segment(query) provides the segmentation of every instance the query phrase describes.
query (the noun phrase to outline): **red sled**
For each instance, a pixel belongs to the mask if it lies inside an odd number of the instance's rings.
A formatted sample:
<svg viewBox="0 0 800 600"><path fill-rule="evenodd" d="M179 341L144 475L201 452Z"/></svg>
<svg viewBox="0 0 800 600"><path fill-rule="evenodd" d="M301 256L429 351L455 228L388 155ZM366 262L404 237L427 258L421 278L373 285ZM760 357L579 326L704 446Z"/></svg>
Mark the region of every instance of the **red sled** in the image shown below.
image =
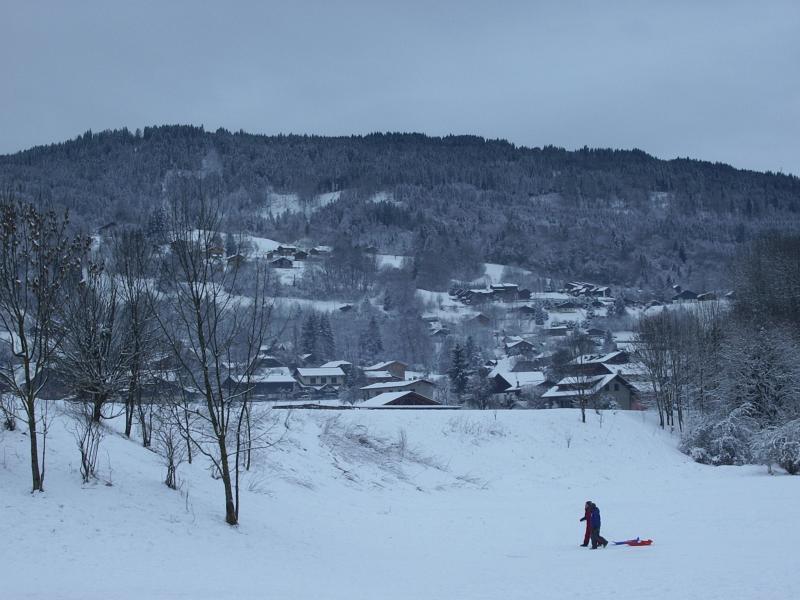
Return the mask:
<svg viewBox="0 0 800 600"><path fill-rule="evenodd" d="M640 546L649 546L654 542L650 539L644 540L637 538L636 539L626 540L627 541L614 542L614 545L619 545Z"/></svg>

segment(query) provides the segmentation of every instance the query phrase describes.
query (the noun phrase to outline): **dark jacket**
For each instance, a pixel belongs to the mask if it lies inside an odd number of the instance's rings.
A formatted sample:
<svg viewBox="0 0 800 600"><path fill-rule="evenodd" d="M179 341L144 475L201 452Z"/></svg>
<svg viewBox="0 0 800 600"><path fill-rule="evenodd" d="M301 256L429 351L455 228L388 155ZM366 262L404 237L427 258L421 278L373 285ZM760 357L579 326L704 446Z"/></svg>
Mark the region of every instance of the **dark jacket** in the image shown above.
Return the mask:
<svg viewBox="0 0 800 600"><path fill-rule="evenodd" d="M595 505L592 510L591 517L591 527L598 530L601 526L601 518L599 508Z"/></svg>

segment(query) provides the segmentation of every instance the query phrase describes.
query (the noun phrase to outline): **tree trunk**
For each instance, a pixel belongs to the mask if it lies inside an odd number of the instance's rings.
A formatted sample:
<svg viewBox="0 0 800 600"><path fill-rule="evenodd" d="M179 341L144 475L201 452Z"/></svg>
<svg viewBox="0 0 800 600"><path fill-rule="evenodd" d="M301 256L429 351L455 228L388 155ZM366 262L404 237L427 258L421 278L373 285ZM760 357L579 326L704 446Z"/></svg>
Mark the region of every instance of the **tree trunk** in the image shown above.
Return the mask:
<svg viewBox="0 0 800 600"><path fill-rule="evenodd" d="M229 465L229 459L224 436L219 436L218 439L220 451L220 468L225 492L226 512L226 522L230 525L238 525L238 512L234 501L231 475Z"/></svg>
<svg viewBox="0 0 800 600"><path fill-rule="evenodd" d="M31 454L32 482L32 492L40 491L44 491L43 486L43 478L40 471L38 452L38 444L36 427L35 408L34 402L32 398L26 398L26 406L28 419Z"/></svg>

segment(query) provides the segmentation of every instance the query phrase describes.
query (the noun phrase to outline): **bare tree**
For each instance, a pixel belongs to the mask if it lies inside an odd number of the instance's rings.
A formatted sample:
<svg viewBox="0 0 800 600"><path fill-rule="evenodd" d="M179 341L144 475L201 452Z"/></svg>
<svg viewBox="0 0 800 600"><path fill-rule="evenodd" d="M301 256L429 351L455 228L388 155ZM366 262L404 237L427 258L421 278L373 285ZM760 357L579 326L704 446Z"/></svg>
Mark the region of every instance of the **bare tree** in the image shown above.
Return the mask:
<svg viewBox="0 0 800 600"><path fill-rule="evenodd" d="M104 436L105 432L100 422L94 418L95 412L95 405L93 401L78 401L69 401L66 412L71 420L70 428L79 450L81 458L80 471L83 483L87 483L95 476L100 443Z"/></svg>
<svg viewBox="0 0 800 600"><path fill-rule="evenodd" d="M177 469L188 457L188 449L184 442L182 430L184 426L183 419L179 405L173 404L163 404L156 407L154 417L153 435L155 439L155 447L156 451L162 459L166 468L165 485L172 489L178 489Z"/></svg>
<svg viewBox="0 0 800 600"><path fill-rule="evenodd" d="M252 297L239 296L238 268L235 264L225 265L208 255L220 230L221 214L218 204L209 198L198 182L188 181L169 206L169 230L171 250L167 263L170 273L168 291L160 300L170 308L169 317L163 310L156 313L162 331L179 365L184 386L196 390L199 402L188 405L196 418L193 428L185 433L195 448L211 461L223 484L225 499L225 519L228 524L237 525L239 516L239 482L242 435L248 403L247 375L255 368L257 356L269 324L271 303L267 295L265 269L256 269L248 283L254 291Z"/></svg>
<svg viewBox="0 0 800 600"><path fill-rule="evenodd" d="M78 397L92 403L92 420L98 424L103 416L103 407L123 390L130 368L131 351L129 329L121 316L121 304L114 279L106 275L100 265L94 263L87 266L80 280L69 282L68 292L59 313L62 317L63 339L57 361L58 370Z"/></svg>
<svg viewBox="0 0 800 600"><path fill-rule="evenodd" d="M39 394L47 382L48 374L62 334L56 323L57 309L63 298L63 283L80 268L80 260L88 248L88 240L70 236L68 232L69 220L67 214L59 215L52 211L41 211L32 205L6 198L0 204L0 319L5 335L0 338L0 343L6 346L11 359L7 364L0 365L0 380L22 405L22 418L28 426L33 491L42 491L45 471L47 402L39 406ZM42 435L42 450L40 459L38 440Z"/></svg>
<svg viewBox="0 0 800 600"><path fill-rule="evenodd" d="M141 402L141 382L148 360L152 358L154 350L158 345L156 338L158 329L155 317L153 313L152 286L148 279L153 261L153 246L141 229L128 229L119 233L114 241L112 252L113 259L111 272L118 282L119 294L124 303L122 318L126 322L130 343L129 369L126 383L127 391L125 406L125 435L130 438L134 416L138 414L141 428L143 445L149 446L148 425L149 410Z"/></svg>

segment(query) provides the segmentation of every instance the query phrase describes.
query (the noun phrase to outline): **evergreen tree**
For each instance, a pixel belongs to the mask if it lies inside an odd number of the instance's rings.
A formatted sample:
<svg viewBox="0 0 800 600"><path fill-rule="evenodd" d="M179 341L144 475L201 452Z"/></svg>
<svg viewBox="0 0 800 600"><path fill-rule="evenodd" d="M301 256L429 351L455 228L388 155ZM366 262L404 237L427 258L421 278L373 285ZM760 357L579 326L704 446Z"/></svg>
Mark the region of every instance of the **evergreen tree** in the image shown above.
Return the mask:
<svg viewBox="0 0 800 600"><path fill-rule="evenodd" d="M302 352L313 354L317 349L317 342L318 330L316 313L312 311L308 316L304 322L301 333L301 340L300 340Z"/></svg>
<svg viewBox="0 0 800 600"><path fill-rule="evenodd" d="M384 349L379 327L375 316L371 317L367 327L359 337L359 342L361 359L364 364L373 364L380 356Z"/></svg>
<svg viewBox="0 0 800 600"><path fill-rule="evenodd" d="M334 358L336 354L335 342L333 333L328 315L323 313L317 318L317 351L318 357L330 360Z"/></svg>
<svg viewBox="0 0 800 600"><path fill-rule="evenodd" d="M451 365L448 374L451 382L452 388L455 393L460 400L466 390L469 376L467 359L465 353L464 347L457 343L453 350Z"/></svg>

